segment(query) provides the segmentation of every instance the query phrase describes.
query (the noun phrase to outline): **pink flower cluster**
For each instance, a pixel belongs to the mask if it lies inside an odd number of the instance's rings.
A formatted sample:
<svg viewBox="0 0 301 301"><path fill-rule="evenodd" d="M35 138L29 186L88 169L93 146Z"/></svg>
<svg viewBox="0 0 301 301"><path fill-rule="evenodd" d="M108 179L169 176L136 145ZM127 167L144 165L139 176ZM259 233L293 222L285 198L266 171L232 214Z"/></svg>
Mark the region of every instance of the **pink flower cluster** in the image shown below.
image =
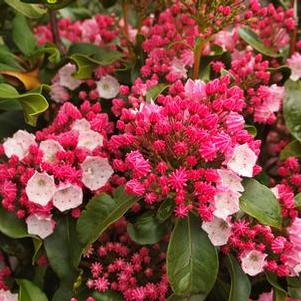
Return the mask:
<svg viewBox="0 0 301 301"><path fill-rule="evenodd" d="M130 301L141 301L146 300L161 301L166 300L166 296L169 288L165 265L165 253L166 243L162 242L151 246L138 246L130 239L126 231L127 222L123 218L113 225L111 231L114 230L114 240L110 236L110 230L105 233L90 249L87 259L90 265L89 276L86 284L88 288L102 293L111 290L115 291L122 294L123 300ZM89 301L94 300L90 297Z"/></svg>
<svg viewBox="0 0 301 301"><path fill-rule="evenodd" d="M108 120L107 114L101 112L100 104L92 105L88 102L84 102L79 109L69 103L64 103L53 122L50 126L38 132L34 135L22 130L17 132L3 143L0 168L0 192L2 199L2 206L7 210L15 213L20 218L26 218L29 233L45 238L53 232L55 223L51 212L56 209L62 212L73 209L72 214L76 217L81 212L78 208L83 202L83 196L84 192L94 193L108 187L107 183L113 172L103 148L103 146L107 139L107 133L112 132L112 125Z"/></svg>
<svg viewBox="0 0 301 301"><path fill-rule="evenodd" d="M111 151L115 154L115 158L112 162L114 170L122 175L121 180L125 182L126 191L132 194L143 196L146 204L153 205L169 197L173 198L175 202L175 214L179 217L185 217L191 210L196 209L203 220L212 221L214 217L225 219L239 210L239 201L240 193L243 189L240 183L240 176L251 177L260 170L256 163L260 142L255 140L244 128L244 119L241 114L244 105L243 92L237 87L229 87L230 81L228 77L222 77L206 84L200 80L196 81L188 80L184 87L180 82L177 87L178 96L160 95L157 99L158 104L150 103L142 103L139 110L123 109L121 116L117 123L117 127L121 133L112 136L108 144Z"/></svg>
<svg viewBox="0 0 301 301"><path fill-rule="evenodd" d="M117 37L119 31L116 25L116 20L113 16L107 15L101 15L99 14L90 19L85 20L81 21L79 20L72 22L69 18L61 19L58 22L59 32L60 36L69 41L73 43L84 42L94 44L100 46L110 43ZM36 36L37 36L39 44L42 45L48 42L53 42L52 32L51 31L50 24L44 25L37 26L34 30Z"/></svg>
<svg viewBox="0 0 301 301"><path fill-rule="evenodd" d="M294 9L283 9L280 5L277 9L271 2L268 6L261 6L258 0L252 0L250 7L256 19L250 24L253 30L258 33L259 36L267 46L271 47L272 49L279 50L284 47L289 43L289 34L293 31L296 26L296 21L294 18Z"/></svg>

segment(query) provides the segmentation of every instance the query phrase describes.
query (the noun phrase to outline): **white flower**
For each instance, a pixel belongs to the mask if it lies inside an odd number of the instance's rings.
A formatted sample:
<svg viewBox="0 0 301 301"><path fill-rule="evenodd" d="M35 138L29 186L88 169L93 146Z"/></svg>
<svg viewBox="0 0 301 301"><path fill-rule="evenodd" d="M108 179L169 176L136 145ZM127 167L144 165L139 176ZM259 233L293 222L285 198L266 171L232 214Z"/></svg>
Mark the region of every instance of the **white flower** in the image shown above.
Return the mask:
<svg viewBox="0 0 301 301"><path fill-rule="evenodd" d="M0 301L18 301L18 294L12 294L10 291L6 290L0 289Z"/></svg>
<svg viewBox="0 0 301 301"><path fill-rule="evenodd" d="M53 205L62 212L63 212L70 209L75 208L82 204L83 200L83 194L82 190L79 186L68 183L69 184L61 184L55 193L53 197Z"/></svg>
<svg viewBox="0 0 301 301"><path fill-rule="evenodd" d="M75 121L74 122L71 127L72 129L77 131L79 132L86 131L90 130L90 124L88 120L84 118L80 119L79 119Z"/></svg>
<svg viewBox="0 0 301 301"><path fill-rule="evenodd" d="M55 83L51 85L50 96L52 100L53 100L57 103L63 103L69 100L70 99L70 95L67 89L56 82L57 83Z"/></svg>
<svg viewBox="0 0 301 301"><path fill-rule="evenodd" d="M5 155L9 158L14 155L18 156L19 160L21 160L27 155L29 151L29 147L34 144L36 144L34 135L27 132L23 130L19 130L14 134L12 138L8 138L3 144Z"/></svg>
<svg viewBox="0 0 301 301"><path fill-rule="evenodd" d="M25 190L28 198L31 202L38 204L42 206L46 206L49 203L53 196L56 190L56 185L55 185L53 176L48 175L46 172L41 173L37 172L35 172L35 174L31 177L27 183Z"/></svg>
<svg viewBox="0 0 301 301"><path fill-rule="evenodd" d="M40 149L43 153L43 161L45 162L52 163L57 161L56 158L56 156L57 152L62 151L64 151L64 149L60 144L60 143L54 140L50 139L49 139L41 142L39 147Z"/></svg>
<svg viewBox="0 0 301 301"><path fill-rule="evenodd" d="M233 191L242 192L244 191L244 189L241 183L242 179L236 174L230 170L224 169L220 169L219 168L218 173L220 177L219 182L220 186L231 190Z"/></svg>
<svg viewBox="0 0 301 301"><path fill-rule="evenodd" d="M264 268L265 264L265 259L267 256L267 254L261 252L256 250L252 250L245 253L240 257L241 261L241 264L243 271L251 276L254 276L262 272Z"/></svg>
<svg viewBox="0 0 301 301"><path fill-rule="evenodd" d="M257 160L257 156L256 155L250 148L246 142L245 144L241 145L235 147L233 154L230 160L227 164L227 167L236 173L241 176L250 177L252 177L253 173L253 169L255 165Z"/></svg>
<svg viewBox="0 0 301 301"><path fill-rule="evenodd" d="M89 130L85 131L80 131L79 134L77 147L84 147L92 151L97 147L102 146L103 144L103 136L97 132L92 130Z"/></svg>
<svg viewBox="0 0 301 301"><path fill-rule="evenodd" d="M79 133L77 146L80 147L84 147L92 151L97 147L102 146L103 146L103 136L99 133L90 129L90 123L85 119L81 119L74 122L71 127Z"/></svg>
<svg viewBox="0 0 301 301"><path fill-rule="evenodd" d="M97 90L99 94L100 97L106 99L111 99L117 96L119 92L119 87L120 87L119 83L116 78L113 77L109 75L105 75L107 76L103 76L97 83Z"/></svg>
<svg viewBox="0 0 301 301"><path fill-rule="evenodd" d="M43 239L53 233L55 227L55 223L51 215L35 214L31 214L26 220L27 227L28 231L29 234L36 235Z"/></svg>
<svg viewBox="0 0 301 301"><path fill-rule="evenodd" d="M82 177L82 181L85 186L92 190L96 190L104 186L107 182L113 173L113 169L109 163L107 158L98 157L94 156L88 156L81 165L83 173Z"/></svg>
<svg viewBox="0 0 301 301"><path fill-rule="evenodd" d="M172 61L171 64L170 68L170 72L175 75L179 78L186 78L187 76L187 70L185 64L179 59L175 57Z"/></svg>
<svg viewBox="0 0 301 301"><path fill-rule="evenodd" d="M290 79L294 81L297 81L300 77L301 79L301 55L297 52L293 54L292 57L287 60L288 65L291 69L291 74Z"/></svg>
<svg viewBox="0 0 301 301"><path fill-rule="evenodd" d="M239 205L239 198L241 195L240 193L230 190L225 190L227 191L222 191L216 194L215 197L215 209L213 213L214 215L215 216L224 220L226 220L228 216L233 214L239 211L240 210Z"/></svg>
<svg viewBox="0 0 301 301"><path fill-rule="evenodd" d="M218 218L215 217L211 222L203 222L202 227L203 230L208 233L208 236L210 240L214 246L221 246L226 244L231 234L231 225L229 222L222 219Z"/></svg>
<svg viewBox="0 0 301 301"><path fill-rule="evenodd" d="M58 73L59 79L59 84L62 86L67 88L71 90L74 90L81 85L82 81L74 78L72 75L74 74L76 70L76 66L70 63L68 63L60 69Z"/></svg>

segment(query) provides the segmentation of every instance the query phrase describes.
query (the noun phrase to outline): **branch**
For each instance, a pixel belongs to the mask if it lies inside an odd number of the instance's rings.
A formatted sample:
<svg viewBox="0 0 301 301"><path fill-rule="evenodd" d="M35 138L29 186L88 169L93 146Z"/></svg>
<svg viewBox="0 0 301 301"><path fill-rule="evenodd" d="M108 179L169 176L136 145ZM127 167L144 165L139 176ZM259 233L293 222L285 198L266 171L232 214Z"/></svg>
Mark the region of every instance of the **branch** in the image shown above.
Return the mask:
<svg viewBox="0 0 301 301"><path fill-rule="evenodd" d="M54 43L58 48L61 54L64 55L65 53L65 49L62 43L60 36L58 27L57 12L54 10L49 10L49 13L50 25Z"/></svg>

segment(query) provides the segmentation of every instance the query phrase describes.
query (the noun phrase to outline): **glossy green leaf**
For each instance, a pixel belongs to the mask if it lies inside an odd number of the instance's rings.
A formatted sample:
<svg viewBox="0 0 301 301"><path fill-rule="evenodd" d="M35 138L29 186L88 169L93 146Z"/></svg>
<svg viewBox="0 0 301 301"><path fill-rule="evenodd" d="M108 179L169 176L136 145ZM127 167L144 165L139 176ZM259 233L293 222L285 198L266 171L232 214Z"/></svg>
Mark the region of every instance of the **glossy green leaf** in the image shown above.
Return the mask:
<svg viewBox="0 0 301 301"><path fill-rule="evenodd" d="M5 71L9 70L18 71L24 71L19 62L19 60L17 56L11 52L10 51L8 48L3 45L0 45L0 71Z"/></svg>
<svg viewBox="0 0 301 301"><path fill-rule="evenodd" d="M298 193L295 197L295 205L298 209L299 208L301 207L301 193Z"/></svg>
<svg viewBox="0 0 301 301"><path fill-rule="evenodd" d="M165 221L171 216L173 212L175 207L175 203L173 199L171 198L169 198L162 202L162 203L158 209L157 214L156 212L156 217L161 223Z"/></svg>
<svg viewBox="0 0 301 301"><path fill-rule="evenodd" d="M17 130L26 128L25 127L25 123L23 115L23 113L18 111L10 111L6 112L0 113L0 139L1 139L12 136Z"/></svg>
<svg viewBox="0 0 301 301"><path fill-rule="evenodd" d="M13 8L18 12L24 15L29 18L39 18L48 12L47 11L47 10L39 5L33 4L28 4L24 3L19 0L4 0L7 4Z"/></svg>
<svg viewBox="0 0 301 301"><path fill-rule="evenodd" d="M12 213L11 213L4 209L0 206L0 232L12 238L17 239L27 237L32 237L32 236L28 234L26 225L24 221L24 220L19 219Z"/></svg>
<svg viewBox="0 0 301 301"><path fill-rule="evenodd" d="M172 295L166 299L168 300L166 301L201 301L205 300L206 296L207 295L191 295L187 297L179 296L172 294L174 295Z"/></svg>
<svg viewBox="0 0 301 301"><path fill-rule="evenodd" d="M42 245L42 243L41 239L35 236L28 233L27 231L27 227L24 221L25 220L18 219L14 214L9 212L1 207L0 208L0 232L11 238L15 239L28 238L32 238L34 249L35 250L32 259L33 263L35 262L37 254L40 249Z"/></svg>
<svg viewBox="0 0 301 301"><path fill-rule="evenodd" d="M19 286L19 291L18 298L19 296L19 301L48 301L48 299L44 292L40 291L42 290L32 282L26 279L18 279L17 282Z"/></svg>
<svg viewBox="0 0 301 301"><path fill-rule="evenodd" d="M26 18L22 15L17 14L19 15L16 15L12 22L13 29L12 32L12 37L14 42L22 53L27 56L32 55L37 45L36 40L36 38L29 27Z"/></svg>
<svg viewBox="0 0 301 301"><path fill-rule="evenodd" d="M286 301L287 294L282 291L277 289L278 288L274 288L273 291L273 301Z"/></svg>
<svg viewBox="0 0 301 301"><path fill-rule="evenodd" d="M114 291L109 290L104 293L94 292L92 293L92 297L97 301L122 301L123 299L121 295Z"/></svg>
<svg viewBox="0 0 301 301"><path fill-rule="evenodd" d="M46 44L42 46L38 48L39 49L35 52L38 54L46 54L48 55L48 59L51 63L56 64L58 64L59 63L61 59L60 52L56 45L50 44Z"/></svg>
<svg viewBox="0 0 301 301"><path fill-rule="evenodd" d="M25 119L28 124L35 126L38 116L42 113L48 109L48 102L42 94L34 92L30 92L23 94L19 94L17 90L13 87L7 84L3 83L0 86L0 104L2 100L18 100L23 108Z"/></svg>
<svg viewBox="0 0 301 301"><path fill-rule="evenodd" d="M299 277L287 277L286 280L287 280L288 290L289 296L295 299L301 299L301 278Z"/></svg>
<svg viewBox="0 0 301 301"><path fill-rule="evenodd" d="M170 284L173 291L176 295L183 296L198 295L207 296L214 284L216 280L218 269L218 258L216 249L211 243L206 233L201 228L200 219L191 213L187 218L177 219L176 224L172 233L167 252L167 268Z"/></svg>
<svg viewBox="0 0 301 301"><path fill-rule="evenodd" d="M93 70L99 65L92 62L87 57L80 55L75 54L71 56L70 55L70 59L76 64L77 68L76 72L73 74L74 78L79 79L88 79L92 77L93 71Z"/></svg>
<svg viewBox="0 0 301 301"><path fill-rule="evenodd" d="M262 223L276 228L280 228L282 221L281 213L281 209L280 205L275 196L269 188L261 184L257 181L253 179L245 179L243 181L244 191L240 199L240 209L244 212L253 217Z"/></svg>
<svg viewBox="0 0 301 301"><path fill-rule="evenodd" d="M77 266L79 263L82 251L82 247L79 242L78 238L76 234L75 225L75 221L69 217L66 216L58 220L54 233L49 236L44 240L44 244L47 255L51 266L61 280L62 281L72 283L76 280L77 274Z"/></svg>
<svg viewBox="0 0 301 301"><path fill-rule="evenodd" d="M125 193L123 187L118 187L115 191L112 197L106 193L102 193L92 198L87 205L85 209L78 220L77 225L77 230L80 240L86 247L98 239L101 234L113 223L121 217L131 208L133 204L137 202L137 198L129 195Z"/></svg>
<svg viewBox="0 0 301 301"><path fill-rule="evenodd" d="M230 254L227 258L226 262L231 278L231 287L228 301L248 301L251 291L251 284L249 279L247 275L244 273L236 259L231 255Z"/></svg>
<svg viewBox="0 0 301 301"><path fill-rule="evenodd" d="M278 57L281 55L277 53L274 50L264 44L255 32L249 28L245 27L243 28L239 28L238 32L240 37L241 38L248 44L256 50L261 53L268 56L273 57Z"/></svg>
<svg viewBox="0 0 301 301"><path fill-rule="evenodd" d="M148 102L155 101L160 94L170 86L167 84L161 83L149 89L146 94L146 101Z"/></svg>
<svg viewBox="0 0 301 301"><path fill-rule="evenodd" d="M168 227L164 224L160 224L156 217L150 212L148 212L140 216L139 216L134 224L128 222L127 231L131 239L137 243L141 245L154 244L160 241L165 234Z"/></svg>
<svg viewBox="0 0 301 301"><path fill-rule="evenodd" d="M280 159L283 160L285 160L290 157L292 156L301 158L301 144L299 141L295 140L291 142L281 151L280 155Z"/></svg>
<svg viewBox="0 0 301 301"><path fill-rule="evenodd" d="M265 272L266 278L271 285L278 290L283 291L281 292L286 293L285 289L280 285L278 281L278 277L274 274L270 272L267 271Z"/></svg>
<svg viewBox="0 0 301 301"><path fill-rule="evenodd" d="M107 48L102 48L95 45L84 43L77 43L70 46L68 54L70 59L74 61L78 68L77 72L74 75L75 78L81 79L85 79L91 77L93 69L100 65L104 66L109 65L115 62L120 60L123 56L121 52Z"/></svg>
<svg viewBox="0 0 301 301"><path fill-rule="evenodd" d="M252 125L248 125L246 124L244 128L248 131L248 133L254 137L258 136L257 135L257 129L256 127Z"/></svg>
<svg viewBox="0 0 301 301"><path fill-rule="evenodd" d="M22 0L22 2L29 3L38 4L42 4L48 7L49 9L56 10L63 8L67 6L73 2L75 1L73 0Z"/></svg>
<svg viewBox="0 0 301 301"><path fill-rule="evenodd" d="M285 84L285 95L283 103L283 109L284 117L286 125L290 132L297 140L301 142L301 81L295 82L289 79Z"/></svg>

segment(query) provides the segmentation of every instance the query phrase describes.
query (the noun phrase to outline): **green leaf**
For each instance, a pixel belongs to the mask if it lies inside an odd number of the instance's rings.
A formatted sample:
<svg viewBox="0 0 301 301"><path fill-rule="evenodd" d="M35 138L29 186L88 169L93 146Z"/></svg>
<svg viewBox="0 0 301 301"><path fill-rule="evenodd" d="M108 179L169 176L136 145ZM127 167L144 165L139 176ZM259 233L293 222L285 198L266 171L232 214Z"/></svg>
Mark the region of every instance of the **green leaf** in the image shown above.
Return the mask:
<svg viewBox="0 0 301 301"><path fill-rule="evenodd" d="M267 271L265 272L266 278L271 285L278 290L284 292L282 293L286 293L286 290L282 288L282 287L278 282L278 277L274 274L270 272Z"/></svg>
<svg viewBox="0 0 301 301"><path fill-rule="evenodd" d="M29 18L39 18L48 12L47 11L47 10L39 5L31 4L26 4L22 2L19 0L4 0L6 3L20 13L24 15Z"/></svg>
<svg viewBox="0 0 301 301"><path fill-rule="evenodd" d="M28 56L32 55L37 45L36 43L36 39L34 35L28 25L26 18L22 15L17 14L19 15L16 15L12 22L13 29L12 30L12 37L14 42L19 49L24 55Z"/></svg>
<svg viewBox="0 0 301 301"><path fill-rule="evenodd" d="M248 125L246 124L244 128L248 131L248 133L254 137L258 136L257 135L257 129L256 127L252 125Z"/></svg>
<svg viewBox="0 0 301 301"><path fill-rule="evenodd" d="M32 238L34 249L35 250L32 259L33 263L35 262L37 254L40 249L42 245L42 243L41 239L35 236L28 233L27 231L27 227L24 221L24 220L19 219L13 214L7 211L0 206L0 232L11 238L15 239L28 238Z"/></svg>
<svg viewBox="0 0 301 301"><path fill-rule="evenodd" d="M17 90L13 87L7 84L3 83L0 86L0 105L2 100L18 100L23 108L25 120L29 125L35 126L38 116L42 113L48 109L48 102L42 94L34 92L30 92L23 94L19 94Z"/></svg>
<svg viewBox="0 0 301 301"><path fill-rule="evenodd" d="M273 301L286 301L286 295L287 297L286 293L283 293L285 292L279 290L276 288L274 288L273 291Z"/></svg>
<svg viewBox="0 0 301 301"><path fill-rule="evenodd" d="M297 208L301 207L301 193L298 193L295 197L295 205Z"/></svg>
<svg viewBox="0 0 301 301"><path fill-rule="evenodd" d="M48 299L46 295L41 291L41 289L32 282L26 279L18 279L17 282L19 286L19 301L48 301Z"/></svg>
<svg viewBox="0 0 301 301"><path fill-rule="evenodd" d="M54 64L58 64L59 63L61 59L60 52L56 45L52 44L45 44L37 49L36 53L39 54L47 54L49 55L48 58L49 61Z"/></svg>
<svg viewBox="0 0 301 301"><path fill-rule="evenodd" d="M0 45L0 71L5 71L10 70L17 71L24 71L24 70L19 63L19 60L17 56L11 52L10 51L6 46L2 45Z"/></svg>
<svg viewBox="0 0 301 301"><path fill-rule="evenodd" d="M228 255L226 261L227 267L230 273L231 277L231 287L228 301L248 301L251 291L251 285L250 281L248 277L242 270L240 266L236 260L232 255Z"/></svg>
<svg viewBox="0 0 301 301"><path fill-rule="evenodd" d="M292 156L301 158L301 144L299 141L295 140L294 140L288 144L281 152L280 154L280 158L281 160L285 160L290 157L292 157Z"/></svg>
<svg viewBox="0 0 301 301"><path fill-rule="evenodd" d="M86 57L81 55L75 54L69 57L75 63L77 67L77 71L73 74L74 78L79 79L88 79L92 77L93 70L98 66L98 65L92 62Z"/></svg>
<svg viewBox="0 0 301 301"><path fill-rule="evenodd" d="M288 290L289 296L295 299L301 299L301 281L300 277L287 277L286 280L287 280Z"/></svg>
<svg viewBox="0 0 301 301"><path fill-rule="evenodd" d="M206 233L201 229L201 225L199 219L191 213L186 219L177 219L175 227L172 233L167 252L167 268L170 284L173 291L176 295L183 296L188 296L198 294L206 297L212 288L216 280L218 269L218 258L216 249L211 243Z"/></svg>
<svg viewBox="0 0 301 301"><path fill-rule="evenodd" d="M114 291L109 290L104 293L94 292L92 293L92 297L97 301L121 301L123 300L122 296Z"/></svg>
<svg viewBox="0 0 301 301"><path fill-rule="evenodd" d="M155 101L160 94L166 89L170 86L167 84L161 83L149 89L146 94L146 102L148 102Z"/></svg>
<svg viewBox="0 0 301 301"><path fill-rule="evenodd" d="M113 197L105 193L101 193L101 194L92 198L87 205L85 209L78 220L77 225L77 230L79 237L80 241L86 246L91 244L98 239L101 234L113 223L121 217L131 208L133 204L137 202L137 198L129 195L125 193L123 187L118 187L115 191Z"/></svg>
<svg viewBox="0 0 301 301"><path fill-rule="evenodd" d="M205 300L206 296L204 295L192 295L187 297L179 296L172 294L174 295L172 295L166 299L168 300L166 301L201 301Z"/></svg>
<svg viewBox="0 0 301 301"><path fill-rule="evenodd" d="M65 216L58 221L55 230L53 234L49 236L44 240L44 244L47 255L51 266L61 280L70 284L73 284L76 279L78 273L77 270L77 266L79 263L82 251L82 247L79 243L76 233L75 225L75 221L69 217Z"/></svg>
<svg viewBox="0 0 301 301"><path fill-rule="evenodd" d="M95 45L90 44L86 43L74 43L70 48L68 54L70 59L74 61L78 68L77 72L74 75L75 78L81 79L85 79L91 77L93 69L100 65L104 66L109 65L115 62L120 60L123 56L121 52L107 48L102 48Z"/></svg>
<svg viewBox="0 0 301 301"><path fill-rule="evenodd" d="M254 49L263 54L275 58L281 56L272 49L264 44L255 32L250 29L250 28L245 27L243 28L239 28L238 32L240 37L241 38L248 44L254 48Z"/></svg>
<svg viewBox="0 0 301 301"><path fill-rule="evenodd" d="M8 112L4 112L0 114L0 139L2 139L13 135L17 130L25 128L25 124L22 112L14 111L10 111Z"/></svg>
<svg viewBox="0 0 301 301"><path fill-rule="evenodd" d="M166 232L167 229L166 224L162 225L151 212L148 212L140 216L139 216L134 224L128 222L127 231L131 239L137 243L141 245L154 244L160 241Z"/></svg>
<svg viewBox="0 0 301 301"><path fill-rule="evenodd" d="M19 219L12 213L11 213L4 209L0 206L0 232L12 238L17 239L27 237L32 237L32 236L28 234L26 225L24 221L24 220Z"/></svg>
<svg viewBox="0 0 301 301"><path fill-rule="evenodd" d="M246 179L243 181L244 191L240 199L240 209L249 215L253 217L262 223L276 228L280 228L282 223L281 210L280 205L275 196L269 188L261 184L257 181L253 179Z"/></svg>
<svg viewBox="0 0 301 301"><path fill-rule="evenodd" d="M174 210L175 206L174 200L171 198L169 198L162 202L162 203L158 209L157 214L156 212L156 217L161 223L167 220L172 214Z"/></svg>
<svg viewBox="0 0 301 301"><path fill-rule="evenodd" d="M73 2L75 1L73 0L21 0L22 2L29 3L42 4L48 7L49 9L56 10L63 8L67 6Z"/></svg>
<svg viewBox="0 0 301 301"><path fill-rule="evenodd" d="M283 109L284 117L286 125L290 132L297 140L301 142L301 81L295 82L289 79L285 84L285 95L283 103Z"/></svg>

